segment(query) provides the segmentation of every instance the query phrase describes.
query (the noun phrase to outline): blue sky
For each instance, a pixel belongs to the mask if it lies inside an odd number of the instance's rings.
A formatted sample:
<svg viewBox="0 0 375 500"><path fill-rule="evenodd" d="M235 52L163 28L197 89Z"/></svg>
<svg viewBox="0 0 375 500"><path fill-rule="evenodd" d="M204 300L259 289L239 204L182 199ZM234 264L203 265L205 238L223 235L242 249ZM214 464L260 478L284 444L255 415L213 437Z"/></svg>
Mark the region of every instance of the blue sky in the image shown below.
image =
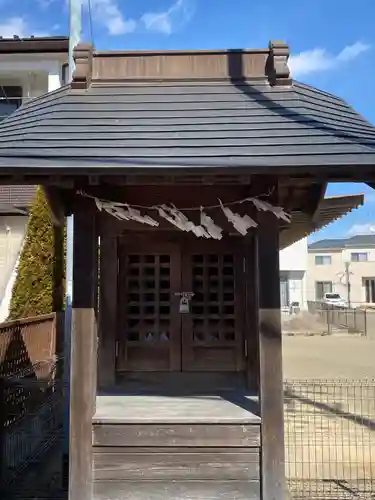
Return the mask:
<svg viewBox="0 0 375 500"><path fill-rule="evenodd" d="M97 49L177 49L265 47L270 39L286 40L292 51L290 63L295 78L342 97L370 121L375 124L374 74L375 62L375 0L257 0L90 0L92 21L90 30L89 0L84 0L84 40L93 40ZM20 36L37 35L60 35L68 33L68 0L0 0L0 35L7 37L16 34ZM351 234L375 232L375 192L362 184L338 184L329 187L328 194L333 195L364 192L366 196L366 205L314 235L314 239L325 237L345 237Z"/></svg>

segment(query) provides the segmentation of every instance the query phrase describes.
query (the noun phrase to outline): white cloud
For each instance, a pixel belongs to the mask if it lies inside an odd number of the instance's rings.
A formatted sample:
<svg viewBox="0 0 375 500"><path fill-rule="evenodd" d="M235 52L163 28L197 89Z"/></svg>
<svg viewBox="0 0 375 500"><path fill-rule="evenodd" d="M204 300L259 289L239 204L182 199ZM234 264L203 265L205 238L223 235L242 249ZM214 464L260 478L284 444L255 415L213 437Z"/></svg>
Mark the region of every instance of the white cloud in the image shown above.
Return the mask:
<svg viewBox="0 0 375 500"><path fill-rule="evenodd" d="M20 38L30 36L31 33L28 24L24 18L19 16L14 16L16 17L12 17L0 24L0 35L4 38L11 38L15 35L22 37Z"/></svg>
<svg viewBox="0 0 375 500"><path fill-rule="evenodd" d="M4 38L11 38L15 35L21 38L26 38L32 35L36 37L42 37L49 36L49 33L36 30L33 30L25 18L20 16L15 16L5 20L0 25L0 35Z"/></svg>
<svg viewBox="0 0 375 500"><path fill-rule="evenodd" d="M337 61L342 62L346 62L350 61L354 59L364 52L368 51L371 47L369 44L365 44L361 42L357 42L353 44L345 47L337 56Z"/></svg>
<svg viewBox="0 0 375 500"><path fill-rule="evenodd" d="M133 19L127 19L120 9L117 0L91 0L91 4L93 16L95 19L106 27L110 35L122 35L128 33L134 32L137 26L137 22ZM88 0L85 1L88 3Z"/></svg>
<svg viewBox="0 0 375 500"><path fill-rule="evenodd" d="M356 224L351 227L348 232L348 235L352 236L355 235L362 235L375 234L375 223L367 223L363 224Z"/></svg>
<svg viewBox="0 0 375 500"><path fill-rule="evenodd" d="M343 48L338 54L334 55L330 53L325 49L317 48L307 51L301 52L300 54L290 57L289 64L293 77L298 77L317 72L333 69L342 64L349 62L370 49L370 45L361 42L357 42Z"/></svg>
<svg viewBox="0 0 375 500"><path fill-rule="evenodd" d="M120 9L121 0L91 0L91 9L94 20L107 28L109 34L115 36L134 32L141 26L147 30L168 35L180 28L192 18L193 10L191 3L192 0L177 0L170 8L163 12L147 12L138 19L127 18ZM90 0L84 0L86 10L88 9ZM49 2L54 0L40 0L43 2Z"/></svg>
<svg viewBox="0 0 375 500"><path fill-rule="evenodd" d="M48 9L56 0L37 0L37 2L40 8L44 10L44 9Z"/></svg>
<svg viewBox="0 0 375 500"><path fill-rule="evenodd" d="M194 10L190 1L188 0L177 0L169 9L163 12L147 12L141 17L141 21L147 30L164 34L169 35L173 32L179 29L188 22L190 21L194 13Z"/></svg>

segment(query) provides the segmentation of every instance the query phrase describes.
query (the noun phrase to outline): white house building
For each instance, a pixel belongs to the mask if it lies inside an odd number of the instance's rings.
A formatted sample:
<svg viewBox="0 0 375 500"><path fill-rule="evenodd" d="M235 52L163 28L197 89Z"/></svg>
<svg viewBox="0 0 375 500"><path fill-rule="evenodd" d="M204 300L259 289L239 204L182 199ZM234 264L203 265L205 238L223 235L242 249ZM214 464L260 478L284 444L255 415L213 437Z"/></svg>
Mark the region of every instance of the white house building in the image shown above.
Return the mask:
<svg viewBox="0 0 375 500"><path fill-rule="evenodd" d="M289 309L289 306L293 303L298 302L300 309L307 309L307 296L306 292L307 284L306 278L308 258L307 243L307 238L304 238L299 241L280 251L280 291L281 305L282 309Z"/></svg>
<svg viewBox="0 0 375 500"><path fill-rule="evenodd" d="M313 224L308 223L306 218L294 219L294 227L298 228L297 231L301 238L297 241L295 235L286 235L281 239L280 264L280 278L281 306L283 310L289 309L292 304L297 302L301 310L307 309L307 302L311 300L315 300L315 283L314 278L311 278L312 266L311 258L309 254L313 245L308 246L307 236L316 231L343 217L349 212L357 208L363 204L364 200L364 196L360 194L358 195L349 195L323 198L313 218ZM322 269L323 276L328 268ZM374 297L375 295L375 280L374 282Z"/></svg>
<svg viewBox="0 0 375 500"><path fill-rule="evenodd" d="M308 300L314 301L322 300L324 293L338 293L354 307L375 303L375 235L358 235L350 238L324 239L313 243L308 246L308 271L307 275L308 287Z"/></svg>
<svg viewBox="0 0 375 500"><path fill-rule="evenodd" d="M5 118L26 101L44 94L58 89L65 81L68 65L68 55L69 39L65 37L38 37L22 38L15 37L11 39L0 38L0 120ZM9 305L18 259L23 242L26 230L28 210L36 189L32 186L0 186L0 322L5 320L8 315Z"/></svg>

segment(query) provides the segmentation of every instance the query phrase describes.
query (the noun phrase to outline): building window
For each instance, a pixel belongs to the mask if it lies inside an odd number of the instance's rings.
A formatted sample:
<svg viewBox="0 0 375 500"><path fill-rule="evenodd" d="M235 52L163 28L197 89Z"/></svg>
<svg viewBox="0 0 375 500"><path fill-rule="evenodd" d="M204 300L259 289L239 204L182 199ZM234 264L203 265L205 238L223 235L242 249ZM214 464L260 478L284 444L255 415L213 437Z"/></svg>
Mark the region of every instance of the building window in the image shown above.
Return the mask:
<svg viewBox="0 0 375 500"><path fill-rule="evenodd" d="M332 293L333 288L332 286L332 282L330 281L317 281L315 285L315 296L316 300L322 300L325 296L326 293Z"/></svg>
<svg viewBox="0 0 375 500"><path fill-rule="evenodd" d="M69 82L69 65L68 63L64 63L62 66L62 71L61 69L62 76L61 81L62 79L62 85L67 85Z"/></svg>
<svg viewBox="0 0 375 500"><path fill-rule="evenodd" d="M315 265L330 265L331 263L331 256L329 255L318 255L316 256L315 257Z"/></svg>
<svg viewBox="0 0 375 500"><path fill-rule="evenodd" d="M363 262L368 261L368 253L366 252L358 252L354 253L351 253L351 261L354 262Z"/></svg>
<svg viewBox="0 0 375 500"><path fill-rule="evenodd" d="M365 290L365 302L368 303L375 303L375 278L363 278L363 282Z"/></svg>
<svg viewBox="0 0 375 500"><path fill-rule="evenodd" d="M22 103L22 87L12 86L0 86L0 122L16 110Z"/></svg>
<svg viewBox="0 0 375 500"><path fill-rule="evenodd" d="M280 302L281 308L285 308L289 307L289 281L287 277L282 276L280 279Z"/></svg>

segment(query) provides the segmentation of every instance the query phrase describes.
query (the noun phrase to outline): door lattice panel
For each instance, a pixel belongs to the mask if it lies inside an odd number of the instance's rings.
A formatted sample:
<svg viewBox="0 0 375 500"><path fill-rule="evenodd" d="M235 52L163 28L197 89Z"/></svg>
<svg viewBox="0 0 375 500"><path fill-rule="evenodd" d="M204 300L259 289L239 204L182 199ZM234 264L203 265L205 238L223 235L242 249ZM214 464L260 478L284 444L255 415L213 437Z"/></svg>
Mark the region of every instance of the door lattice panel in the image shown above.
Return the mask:
<svg viewBox="0 0 375 500"><path fill-rule="evenodd" d="M172 366L172 359L171 346L173 339L179 332L175 332L176 328L172 328L172 308L171 304L173 267L172 254L164 253L129 253L123 254L121 268L121 284L123 291L120 297L120 312L121 318L120 340L117 366L118 370L133 371L147 371L170 370Z"/></svg>
<svg viewBox="0 0 375 500"><path fill-rule="evenodd" d="M128 299L126 306L126 338L128 342L168 342L170 338L170 299L171 295L170 284L170 255L127 255L127 263L128 275L126 278L127 283Z"/></svg>
<svg viewBox="0 0 375 500"><path fill-rule="evenodd" d="M233 255L229 254L220 255L216 254L208 255L203 255L200 254L191 256L191 261L192 283L194 295L192 299L191 309L191 313L193 325L193 344L210 343L226 345L235 342L236 338L235 326L234 263Z"/></svg>
<svg viewBox="0 0 375 500"><path fill-rule="evenodd" d="M241 299L238 294L238 287L239 281L238 270L239 256L230 251L214 252L218 248L211 245L212 250L201 253L193 250L186 256L183 276L184 290L193 292L190 314L184 315L183 320L183 369L194 371L239 371L243 369L242 328L240 305Z"/></svg>

